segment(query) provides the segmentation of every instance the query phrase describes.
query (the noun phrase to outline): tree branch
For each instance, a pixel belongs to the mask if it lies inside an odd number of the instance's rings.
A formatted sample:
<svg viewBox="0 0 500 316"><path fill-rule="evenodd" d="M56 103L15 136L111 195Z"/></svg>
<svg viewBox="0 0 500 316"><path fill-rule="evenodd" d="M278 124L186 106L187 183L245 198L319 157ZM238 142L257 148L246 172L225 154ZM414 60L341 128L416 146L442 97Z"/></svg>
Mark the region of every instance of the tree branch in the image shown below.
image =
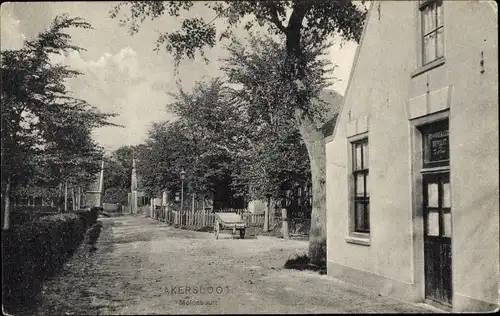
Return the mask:
<svg viewBox="0 0 500 316"><path fill-rule="evenodd" d="M300 29L302 25L302 22L305 16L312 6L312 2L294 1L294 3L293 10L288 23L287 28L288 30L292 29L296 27Z"/></svg>
<svg viewBox="0 0 500 316"><path fill-rule="evenodd" d="M281 32L286 33L286 29L283 25L279 19L277 12L277 8L276 3L272 2L265 3L269 9L270 17L270 21L276 25L276 26Z"/></svg>

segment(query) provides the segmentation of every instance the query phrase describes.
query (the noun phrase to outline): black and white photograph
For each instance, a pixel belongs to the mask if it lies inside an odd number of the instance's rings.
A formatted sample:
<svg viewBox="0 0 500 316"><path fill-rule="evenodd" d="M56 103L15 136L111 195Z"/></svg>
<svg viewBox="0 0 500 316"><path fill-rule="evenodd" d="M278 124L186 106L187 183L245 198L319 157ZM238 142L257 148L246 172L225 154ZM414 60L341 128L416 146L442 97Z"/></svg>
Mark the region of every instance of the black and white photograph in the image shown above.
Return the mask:
<svg viewBox="0 0 500 316"><path fill-rule="evenodd" d="M3 2L0 10L1 50L1 141L2 315L92 315L343 314L497 313L500 307L500 221L498 51L498 3L492 0L437 0L365 1L339 0L233 1L87 1Z"/></svg>

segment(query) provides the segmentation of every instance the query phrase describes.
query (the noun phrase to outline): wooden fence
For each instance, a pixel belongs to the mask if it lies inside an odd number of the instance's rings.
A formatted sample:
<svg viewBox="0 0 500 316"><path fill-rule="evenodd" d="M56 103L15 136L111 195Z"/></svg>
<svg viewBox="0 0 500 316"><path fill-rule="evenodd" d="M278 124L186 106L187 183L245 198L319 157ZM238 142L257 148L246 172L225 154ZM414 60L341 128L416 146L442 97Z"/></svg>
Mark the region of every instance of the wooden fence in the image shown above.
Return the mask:
<svg viewBox="0 0 500 316"><path fill-rule="evenodd" d="M163 209L157 209L153 217L168 224L173 225L183 226L197 228L213 227L215 222L215 213L207 211L167 211ZM264 224L264 214L253 214L249 212L245 212L244 210L232 210L231 212L236 212L243 215L243 218L246 222L248 227L262 227ZM222 212L226 213L230 212L229 209L226 209ZM218 210L214 212L220 212Z"/></svg>

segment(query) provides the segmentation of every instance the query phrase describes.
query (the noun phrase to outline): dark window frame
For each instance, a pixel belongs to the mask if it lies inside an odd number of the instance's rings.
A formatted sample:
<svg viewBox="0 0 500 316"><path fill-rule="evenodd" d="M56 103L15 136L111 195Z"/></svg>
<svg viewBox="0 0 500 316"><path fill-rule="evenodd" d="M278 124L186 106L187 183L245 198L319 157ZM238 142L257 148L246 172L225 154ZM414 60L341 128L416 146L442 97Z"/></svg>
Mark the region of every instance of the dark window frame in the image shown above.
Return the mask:
<svg viewBox="0 0 500 316"><path fill-rule="evenodd" d="M438 12L437 7L440 6L443 10L443 0L421 0L419 4L419 10L421 25L420 35L422 43L421 44L422 66L428 65L434 61L444 57L444 20L442 25L438 25ZM433 39L435 47L435 54L434 59L426 60L425 45L425 38L430 35L434 34L435 38ZM433 13L435 22L434 28L426 32L424 30L425 26L424 15L424 11L429 8L433 9ZM442 42L443 51L441 57L438 53L438 39L437 35L439 30L443 29L443 44Z"/></svg>
<svg viewBox="0 0 500 316"><path fill-rule="evenodd" d="M368 138L364 138L351 143L352 153L352 175L354 183L353 199L354 203L353 216L354 223L353 227L353 231L357 233L370 233L369 206L369 195L367 191L367 183L369 171L369 163L368 168L366 167L367 163L364 161L365 157L365 150L368 150ZM358 196L358 183L357 179L360 174L363 178L363 196ZM362 224L358 226L358 206L362 204L361 208L364 216L362 220ZM361 165L357 166L357 155L356 151L357 147L361 147Z"/></svg>

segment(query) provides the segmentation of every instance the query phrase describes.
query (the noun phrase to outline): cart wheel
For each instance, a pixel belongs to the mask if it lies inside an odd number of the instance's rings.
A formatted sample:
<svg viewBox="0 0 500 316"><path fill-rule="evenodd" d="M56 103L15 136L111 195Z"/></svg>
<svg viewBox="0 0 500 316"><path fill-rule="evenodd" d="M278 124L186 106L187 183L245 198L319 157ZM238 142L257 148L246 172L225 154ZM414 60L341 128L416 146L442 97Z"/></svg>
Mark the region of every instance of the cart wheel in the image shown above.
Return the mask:
<svg viewBox="0 0 500 316"><path fill-rule="evenodd" d="M219 224L217 220L216 220L214 224L214 234L216 238L216 240L218 239L219 235Z"/></svg>
<svg viewBox="0 0 500 316"><path fill-rule="evenodd" d="M243 239L244 239L245 235L245 229L241 229L243 230L240 230L240 238Z"/></svg>

